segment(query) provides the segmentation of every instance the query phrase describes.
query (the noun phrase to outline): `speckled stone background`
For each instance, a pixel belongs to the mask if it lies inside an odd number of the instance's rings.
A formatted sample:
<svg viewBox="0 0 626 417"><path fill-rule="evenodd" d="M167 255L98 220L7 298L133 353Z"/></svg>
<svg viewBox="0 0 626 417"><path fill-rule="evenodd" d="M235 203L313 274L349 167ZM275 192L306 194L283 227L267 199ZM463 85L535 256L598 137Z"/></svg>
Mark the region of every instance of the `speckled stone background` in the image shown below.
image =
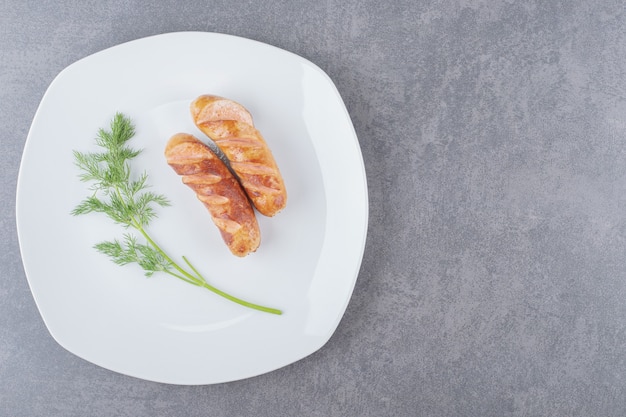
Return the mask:
<svg viewBox="0 0 626 417"><path fill-rule="evenodd" d="M224 1L22 1L0 0L0 268L0 416L61 416L617 416L626 416L626 7L621 0L439 1L385 1L359 0L234 2ZM34 113L48 85L63 67L98 50L145 36L180 30L212 31L243 36L283 48L315 62L332 77L347 106L360 141L368 177L371 222L361 272L346 315L328 344L310 357L272 373L234 383L195 387L168 386L122 376L81 360L57 345L48 333L32 298L20 259L15 222L15 190L21 154Z"/></svg>

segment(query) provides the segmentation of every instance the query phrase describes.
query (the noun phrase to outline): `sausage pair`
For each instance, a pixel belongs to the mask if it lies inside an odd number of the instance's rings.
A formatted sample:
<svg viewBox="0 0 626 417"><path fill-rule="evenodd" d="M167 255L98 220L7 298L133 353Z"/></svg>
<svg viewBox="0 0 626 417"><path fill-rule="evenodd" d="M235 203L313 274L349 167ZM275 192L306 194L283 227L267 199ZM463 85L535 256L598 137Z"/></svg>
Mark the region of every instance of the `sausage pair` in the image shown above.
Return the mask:
<svg viewBox="0 0 626 417"><path fill-rule="evenodd" d="M179 133L170 138L166 146L165 155L168 163L176 173L182 176L182 181L196 192L198 198L209 211L225 242L233 254L242 257L256 250L260 243L260 231L251 202L262 215L273 216L286 206L287 197L284 182L270 150L265 141L253 124L252 116L241 104L221 97L210 95L203 95L194 100L190 106L192 118L197 127L215 143L229 160L231 167L237 178L232 175L228 168L212 150L204 143L190 134Z"/></svg>

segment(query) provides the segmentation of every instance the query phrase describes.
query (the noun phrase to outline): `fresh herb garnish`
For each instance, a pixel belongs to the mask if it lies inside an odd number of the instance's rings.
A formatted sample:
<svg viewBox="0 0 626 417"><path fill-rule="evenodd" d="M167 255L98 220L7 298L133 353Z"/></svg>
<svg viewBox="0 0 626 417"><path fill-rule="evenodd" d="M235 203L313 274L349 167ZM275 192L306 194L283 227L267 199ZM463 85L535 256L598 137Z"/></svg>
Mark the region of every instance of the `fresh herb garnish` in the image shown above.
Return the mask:
<svg viewBox="0 0 626 417"><path fill-rule="evenodd" d="M70 214L81 215L93 212L103 213L126 229L135 229L145 239L145 243L140 243L132 233L125 233L122 240L105 241L94 245L95 249L111 258L116 264L123 265L137 263L145 272L145 276L151 276L156 272L163 272L194 285L205 288L235 303L254 309L273 314L283 314L280 310L262 306L242 300L220 290L209 284L196 268L182 255L186 268L181 267L151 238L146 229L149 224L156 216L155 206L165 207L170 204L166 197L146 190L147 186L147 176L145 172L136 179L132 179L129 161L141 153L125 145L135 135L135 129L130 119L118 112L112 120L109 131L100 128L95 142L105 152L87 153L74 151L75 163L82 172L79 177L82 181L92 183L91 189L94 193L79 203Z"/></svg>

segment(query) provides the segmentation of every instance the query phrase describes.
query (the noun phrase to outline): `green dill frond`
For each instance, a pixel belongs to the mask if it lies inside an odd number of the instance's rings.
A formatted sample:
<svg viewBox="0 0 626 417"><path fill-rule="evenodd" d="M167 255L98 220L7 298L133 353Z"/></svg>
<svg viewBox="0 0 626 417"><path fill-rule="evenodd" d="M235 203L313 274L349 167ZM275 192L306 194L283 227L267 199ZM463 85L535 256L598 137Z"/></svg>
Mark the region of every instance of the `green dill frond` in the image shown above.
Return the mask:
<svg viewBox="0 0 626 417"><path fill-rule="evenodd" d="M128 184L126 194L131 197L134 196L146 187L147 178L147 174L144 172L137 180L131 181Z"/></svg>
<svg viewBox="0 0 626 417"><path fill-rule="evenodd" d="M160 254L157 250L150 246L138 243L134 235L129 234L125 234L122 241L117 240L100 242L94 246L96 250L110 258L115 263L119 265L125 265L133 263L137 263L144 271L146 276L151 276L156 272L164 272L171 269L171 263Z"/></svg>
<svg viewBox="0 0 626 417"><path fill-rule="evenodd" d="M153 203L163 207L170 204L168 200L164 196L149 192L144 192L134 201L134 213L135 211L137 221L143 226L147 226L152 219L156 217L156 213L153 207Z"/></svg>
<svg viewBox="0 0 626 417"><path fill-rule="evenodd" d="M147 174L143 173L137 180L130 181L131 173L129 162L140 154L139 150L132 149L125 144L135 135L135 129L129 118L120 113L116 113L110 125L110 130L99 129L96 143L105 150L91 153L74 151L75 164L81 171L79 178L85 182L90 182L94 195L84 200L72 211L73 216L93 212L100 212L105 214L115 222L126 226L146 226L156 215L151 205L164 205L165 197L155 196L151 193L146 197L137 197L147 186Z"/></svg>
<svg viewBox="0 0 626 417"><path fill-rule="evenodd" d="M130 119L125 116L121 113L116 113L110 124L110 130L100 129L98 131L98 135L95 141L98 145L108 149L120 148L123 144L132 138L135 134L135 129Z"/></svg>
<svg viewBox="0 0 626 417"><path fill-rule="evenodd" d="M124 265L129 264L135 262L135 258L124 248L122 246L120 242L117 239L113 241L108 241L100 242L93 247L98 251L110 257L113 262L119 265Z"/></svg>
<svg viewBox="0 0 626 417"><path fill-rule="evenodd" d="M105 203L93 196L87 198L77 205L71 213L74 216L91 213L92 212L105 212Z"/></svg>
<svg viewBox="0 0 626 417"><path fill-rule="evenodd" d="M111 219L118 223L128 226L133 225L133 221L134 213L132 205L132 202L125 201L118 193L113 193L110 195L109 204L104 205L105 209L104 213L108 215Z"/></svg>
<svg viewBox="0 0 626 417"><path fill-rule="evenodd" d="M162 207L167 207L171 205L170 201L164 196L163 195L157 194L151 192L147 192L143 195L146 195L146 198L149 198L149 201Z"/></svg>
<svg viewBox="0 0 626 417"><path fill-rule="evenodd" d="M91 154L74 151L74 156L75 164L82 172L78 177L84 182L94 181L97 182L101 182L105 180L106 172L105 167L101 165L101 160L102 154Z"/></svg>
<svg viewBox="0 0 626 417"><path fill-rule="evenodd" d="M125 117L123 114L118 112L115 115L111 124L111 130L113 134L113 138L120 145L131 139L135 134L135 130L134 126L129 118Z"/></svg>
<svg viewBox="0 0 626 417"><path fill-rule="evenodd" d="M171 263L164 258L161 254L152 247L144 244L136 244L136 250L139 265L144 269L146 276L151 276L154 272L167 271L171 268Z"/></svg>

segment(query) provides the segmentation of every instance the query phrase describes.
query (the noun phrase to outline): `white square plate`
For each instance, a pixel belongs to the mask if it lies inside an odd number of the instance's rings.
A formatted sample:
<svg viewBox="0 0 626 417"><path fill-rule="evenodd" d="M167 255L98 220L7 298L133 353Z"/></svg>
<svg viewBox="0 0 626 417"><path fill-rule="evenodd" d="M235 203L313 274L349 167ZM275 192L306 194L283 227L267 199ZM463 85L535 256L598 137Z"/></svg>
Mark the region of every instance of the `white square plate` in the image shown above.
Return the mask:
<svg viewBox="0 0 626 417"><path fill-rule="evenodd" d="M237 37L212 33L182 32L143 38L102 51L68 66L52 82L37 111L26 142L18 179L16 212L20 247L28 282L46 326L56 341L73 354L113 371L153 381L176 384L209 384L236 380L266 373L301 359L322 347L334 332L348 304L360 267L366 237L368 210L366 177L358 141L345 106L332 81L321 69L301 57L269 45ZM259 251L242 259L230 254L204 207L167 164L162 153L169 136L182 131L202 137L189 116L189 103L200 94L215 94L238 101L249 109L273 153L283 175L288 193L288 207L272 219L257 215L263 237ZM160 209L148 231L176 261L184 254L214 286L246 300L281 309L285 314L278 316L247 309L207 291L159 273L147 279L137 265L118 266L92 248L95 243L121 237L124 230L100 213L74 217L69 213L89 193L87 184L80 182L71 151L96 152L94 139L100 127L106 128L116 111L130 116L138 132L128 145L144 150L132 163L133 172L147 171L152 191L168 196L173 206Z"/></svg>

